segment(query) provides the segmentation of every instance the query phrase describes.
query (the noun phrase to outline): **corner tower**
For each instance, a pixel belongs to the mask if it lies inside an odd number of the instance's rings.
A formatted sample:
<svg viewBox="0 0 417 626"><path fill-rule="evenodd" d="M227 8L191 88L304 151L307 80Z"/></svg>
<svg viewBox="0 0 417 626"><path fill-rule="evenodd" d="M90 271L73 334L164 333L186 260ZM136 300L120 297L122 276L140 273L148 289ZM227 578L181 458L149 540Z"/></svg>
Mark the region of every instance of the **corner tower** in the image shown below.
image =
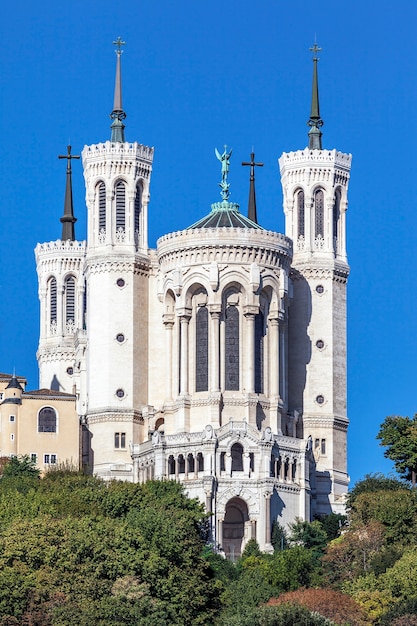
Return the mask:
<svg viewBox="0 0 417 626"><path fill-rule="evenodd" d="M292 301L289 311L288 329L289 353L288 378L289 384L288 393L289 413L298 414L300 433L307 441L312 450L312 513L343 512L343 502L349 480L347 472L346 353L346 285L349 272L346 253L346 226L347 194L352 155L322 148L322 122L320 114L317 65L319 48L315 42L313 49L313 79L311 112L309 121L308 146L303 150L282 154L279 163L283 190L286 233L294 242L293 260L291 273Z"/></svg>
<svg viewBox="0 0 417 626"><path fill-rule="evenodd" d="M124 130L125 113L122 104L121 59L123 42L119 37L114 43L116 47L116 77L110 141L85 147L82 154L86 187L86 200L88 211L88 233L86 263L86 273L88 297L87 320L88 334L87 391L88 401L87 418L90 431L95 473L107 477L115 476L131 478L130 443L137 439L137 430L141 421L140 410L147 403L148 323L148 285L150 269L147 235L147 217L153 149L140 144L125 141Z"/></svg>
<svg viewBox="0 0 417 626"><path fill-rule="evenodd" d="M85 296L84 263L86 246L85 241L76 241L74 225L76 221L73 209L71 160L81 158L71 154L71 146L67 146L67 154L59 157L67 160L64 214L62 218L62 237L56 241L38 244L35 250L39 287L40 311L40 337L37 355L40 377L40 388L70 393L75 393L74 389L80 390L80 379L84 370L86 337L85 328ZM84 413L83 403L78 393L80 414Z"/></svg>

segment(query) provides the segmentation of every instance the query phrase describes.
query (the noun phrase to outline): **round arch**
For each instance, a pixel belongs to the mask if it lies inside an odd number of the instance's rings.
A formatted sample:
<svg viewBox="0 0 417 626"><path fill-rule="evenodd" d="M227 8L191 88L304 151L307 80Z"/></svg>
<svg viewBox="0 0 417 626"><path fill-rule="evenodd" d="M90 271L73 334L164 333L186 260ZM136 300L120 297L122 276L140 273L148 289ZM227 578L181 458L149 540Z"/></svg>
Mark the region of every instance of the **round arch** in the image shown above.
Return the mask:
<svg viewBox="0 0 417 626"><path fill-rule="evenodd" d="M234 497L227 502L225 509L225 514L223 523L221 543L224 552L227 558L233 561L237 560L241 556L246 540L245 531L249 518L248 507L246 502L242 499L238 497Z"/></svg>

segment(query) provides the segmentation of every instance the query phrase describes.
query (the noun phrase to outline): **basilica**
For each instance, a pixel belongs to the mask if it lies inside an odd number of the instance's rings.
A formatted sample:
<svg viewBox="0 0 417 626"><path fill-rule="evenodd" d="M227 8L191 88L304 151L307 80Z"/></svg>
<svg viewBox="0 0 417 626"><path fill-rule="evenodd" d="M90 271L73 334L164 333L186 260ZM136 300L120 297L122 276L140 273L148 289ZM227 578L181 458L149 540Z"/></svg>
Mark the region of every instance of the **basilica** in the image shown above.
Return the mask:
<svg viewBox="0 0 417 626"><path fill-rule="evenodd" d="M121 83L121 42L120 37L116 43L116 75L110 139L84 148L81 155L86 187L87 241L76 240L71 185L71 147L67 152L67 181L61 240L38 244L35 251L39 288L41 326L38 353L40 388L46 392L37 410L48 408L48 398L73 397L79 426L80 460L85 469L105 479L119 479L137 482L160 479L180 481L189 495L198 498L210 513L212 542L231 559L239 555L248 539L255 538L262 550L270 550L273 522L286 526L297 517L308 520L317 515L343 511L349 478L347 472L346 356L346 286L349 270L346 254L345 223L351 155L323 148L317 72L317 45L313 47L313 85L307 147L282 154L278 162L282 185L286 234L265 230L257 220L254 153L249 163L250 182L249 205L245 214L229 198L230 151L218 152L221 200L212 204L209 212L186 229L161 236L155 250L148 247L148 214L154 149L126 139ZM64 418L55 422L55 436L64 431Z"/></svg>

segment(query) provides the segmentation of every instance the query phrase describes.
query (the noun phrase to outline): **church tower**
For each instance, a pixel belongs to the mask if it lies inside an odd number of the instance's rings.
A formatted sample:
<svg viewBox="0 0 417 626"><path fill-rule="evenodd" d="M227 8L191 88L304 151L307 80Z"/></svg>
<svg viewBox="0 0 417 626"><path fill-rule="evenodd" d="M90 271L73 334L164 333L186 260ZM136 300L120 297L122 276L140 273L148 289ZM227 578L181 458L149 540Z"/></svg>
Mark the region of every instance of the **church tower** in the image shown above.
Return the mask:
<svg viewBox="0 0 417 626"><path fill-rule="evenodd" d="M343 497L348 483L346 449L346 436L348 421L346 411L346 285L349 272L346 253L346 226L347 194L352 155L322 148L322 128L323 122L320 115L317 65L319 48L315 43L313 47L313 78L311 112L309 122L308 145L305 149L283 154L279 160L283 191L286 223L286 235L294 241L293 259L290 277L293 291L288 323L289 358L288 367L288 412L298 416L299 435L307 440L312 450L311 484L312 490L312 514L328 513L330 504L333 511L342 511Z"/></svg>
<svg viewBox="0 0 417 626"><path fill-rule="evenodd" d="M86 337L85 330L85 299L84 262L86 243L75 239L75 219L73 209L71 160L81 158L71 154L71 146L67 147L67 155L58 157L67 160L65 197L61 240L36 245L35 253L39 286L40 310L40 337L37 355L40 375L40 388L70 393L78 393L78 410L81 415L84 411L83 401L79 393L80 379L84 374Z"/></svg>
<svg viewBox="0 0 417 626"><path fill-rule="evenodd" d="M87 361L87 420L91 436L94 472L104 477L130 477L132 468L129 445L139 437L140 421L140 409L147 404L148 388L148 285L151 266L147 238L147 217L153 149L137 143L125 142L125 114L122 103L121 58L123 42L119 37L116 44L116 75L110 140L100 144L86 146L82 153L88 214L88 231L86 261L88 350Z"/></svg>

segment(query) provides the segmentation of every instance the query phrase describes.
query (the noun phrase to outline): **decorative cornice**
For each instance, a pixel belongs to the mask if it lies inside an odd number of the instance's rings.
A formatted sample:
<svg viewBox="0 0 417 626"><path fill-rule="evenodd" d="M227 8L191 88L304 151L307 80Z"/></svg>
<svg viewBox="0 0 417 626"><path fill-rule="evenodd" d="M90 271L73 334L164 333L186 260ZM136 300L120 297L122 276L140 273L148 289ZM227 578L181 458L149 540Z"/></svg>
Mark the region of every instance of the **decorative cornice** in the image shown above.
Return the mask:
<svg viewBox="0 0 417 626"><path fill-rule="evenodd" d="M159 262L165 272L179 266L196 265L216 263L247 265L254 263L264 267L287 267L292 257L292 243L290 239L281 234L270 231L240 228L201 228L174 232L160 238L157 243L157 250Z"/></svg>
<svg viewBox="0 0 417 626"><path fill-rule="evenodd" d="M347 417L337 416L322 417L318 416L308 416L304 415L303 420L304 428L308 427L315 428L313 427L325 428L329 429L330 428L344 432L346 432L349 424L349 420Z"/></svg>
<svg viewBox="0 0 417 626"><path fill-rule="evenodd" d="M87 275L92 274L109 273L111 272L116 273L133 272L134 275L149 276L149 261L147 257L131 256L123 260L116 256L109 258L105 256L95 256L87 257L86 264L86 271Z"/></svg>
<svg viewBox="0 0 417 626"><path fill-rule="evenodd" d="M112 422L130 422L143 423L143 419L141 413L134 411L126 411L120 410L120 412L111 407L95 412L88 412L86 418L89 425L101 423Z"/></svg>
<svg viewBox="0 0 417 626"><path fill-rule="evenodd" d="M293 263L290 272L290 278L293 280L299 280L303 278L310 279L318 279L323 280L330 279L336 282L345 284L349 275L350 269L348 265L339 263L331 262L330 266L326 262L310 258L307 262L300 261Z"/></svg>

